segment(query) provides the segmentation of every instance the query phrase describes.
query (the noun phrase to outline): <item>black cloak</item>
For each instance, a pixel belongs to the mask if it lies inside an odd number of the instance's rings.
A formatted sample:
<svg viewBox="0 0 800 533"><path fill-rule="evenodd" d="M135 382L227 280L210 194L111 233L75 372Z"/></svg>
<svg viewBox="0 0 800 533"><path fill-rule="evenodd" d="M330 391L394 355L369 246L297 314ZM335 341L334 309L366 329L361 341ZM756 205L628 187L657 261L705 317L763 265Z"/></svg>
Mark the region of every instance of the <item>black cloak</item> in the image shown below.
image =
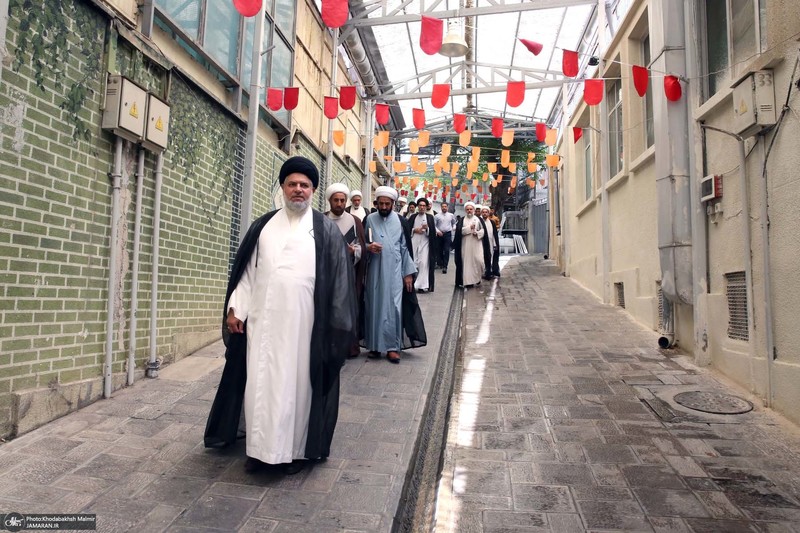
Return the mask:
<svg viewBox="0 0 800 533"><path fill-rule="evenodd" d="M316 277L314 291L314 322L311 338L310 361L310 376L312 395L305 457L311 459L328 457L338 415L339 395L339 374L356 336L356 302L353 294L354 278L353 267L338 227L317 210L312 212L316 257ZM247 347L246 324L244 334L228 334L225 324L229 299L242 276L257 245L262 229L277 211L273 211L262 216L252 224L237 252L229 281L223 309L223 339L227 348L225 355L226 361L216 396L212 405L205 431L204 442L206 447L222 447L235 442L245 392Z"/></svg>
<svg viewBox="0 0 800 533"><path fill-rule="evenodd" d="M428 260L429 264L428 272L429 282L429 291L434 293L435 269L438 246L436 235L436 228L434 219L432 215L426 213L427 221L426 220L429 230L428 238L429 244L428 252L429 258ZM411 240L411 236L413 236L413 229L416 217L419 216L419 213L415 213L408 218L409 237L407 237L410 244Z"/></svg>
<svg viewBox="0 0 800 533"><path fill-rule="evenodd" d="M490 245L491 264L487 263L484 278L489 279L492 277L500 277L499 258L500 251L499 244L499 231L493 221L489 218L488 222L484 219L484 228L491 224L494 230L494 239L495 253L491 255L491 242Z"/></svg>
<svg viewBox="0 0 800 533"><path fill-rule="evenodd" d="M455 285L459 287L463 286L463 261L461 252L463 223L465 216L458 220L455 231L455 235L453 241L454 257L456 268ZM484 221L479 217L476 216L483 226L484 234L482 240L484 260L484 272L490 263L490 248L489 241Z"/></svg>

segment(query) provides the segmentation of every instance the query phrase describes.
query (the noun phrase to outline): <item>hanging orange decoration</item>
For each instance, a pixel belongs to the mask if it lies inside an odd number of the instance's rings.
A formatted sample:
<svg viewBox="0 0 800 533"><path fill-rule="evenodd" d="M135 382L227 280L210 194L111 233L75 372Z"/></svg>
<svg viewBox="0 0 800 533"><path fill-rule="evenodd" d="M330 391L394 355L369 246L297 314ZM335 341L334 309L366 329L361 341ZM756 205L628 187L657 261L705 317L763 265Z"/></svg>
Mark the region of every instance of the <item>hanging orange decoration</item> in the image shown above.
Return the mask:
<svg viewBox="0 0 800 533"><path fill-rule="evenodd" d="M460 168L460 164L458 162L454 162L450 164L450 172L451 176L455 176Z"/></svg>
<svg viewBox="0 0 800 533"><path fill-rule="evenodd" d="M537 170L538 172L538 165L535 163L528 162L527 167L528 173L535 173Z"/></svg>
<svg viewBox="0 0 800 533"><path fill-rule="evenodd" d="M491 162L492 163L487 163L487 167L490 173L491 172L493 174L497 172L497 163Z"/></svg>
<svg viewBox="0 0 800 533"><path fill-rule="evenodd" d="M395 188L399 188L401 184L402 181L400 177L396 177L394 178Z"/></svg>
<svg viewBox="0 0 800 533"><path fill-rule="evenodd" d="M553 146L556 144L558 131L557 129L548 129L546 135L545 140L545 144L548 146Z"/></svg>
<svg viewBox="0 0 800 533"><path fill-rule="evenodd" d="M449 162L445 160L440 162L441 166L443 172L449 172L450 170L450 162Z"/></svg>
<svg viewBox="0 0 800 533"><path fill-rule="evenodd" d="M516 186L517 181L517 177L515 176L513 177L512 178L510 184L510 188L515 188Z"/></svg>
<svg viewBox="0 0 800 533"><path fill-rule="evenodd" d="M531 163L535 157L535 154L531 152L528 152L527 157L527 163Z"/></svg>
<svg viewBox="0 0 800 533"><path fill-rule="evenodd" d="M476 179L472 180L472 185L473 187L477 187L478 185L478 181L479 180Z"/></svg>
<svg viewBox="0 0 800 533"><path fill-rule="evenodd" d="M471 135L472 135L470 130L463 130L459 135L459 145L463 147L468 147L471 141Z"/></svg>
<svg viewBox="0 0 800 533"><path fill-rule="evenodd" d="M415 178L410 178L410 186L412 190L415 190L417 187L419 183L419 182L418 178L414 177Z"/></svg>
<svg viewBox="0 0 800 533"><path fill-rule="evenodd" d="M407 170L407 163L398 161L394 161L396 162L393 162L393 168L395 172L402 172L406 170Z"/></svg>
<svg viewBox="0 0 800 533"><path fill-rule="evenodd" d="M550 154L546 155L546 163L548 167L557 167L559 163L560 157L558 154Z"/></svg>
<svg viewBox="0 0 800 533"><path fill-rule="evenodd" d="M453 178L451 181L451 185L454 187L456 187L457 186L459 181L458 178Z"/></svg>
<svg viewBox="0 0 800 533"><path fill-rule="evenodd" d="M404 176L403 178L402 176L402 183L405 185L409 184L409 178L408 176Z"/></svg>
<svg viewBox="0 0 800 533"><path fill-rule="evenodd" d="M374 173L375 172L377 171L377 163L375 160L371 160L370 162L369 160L369 171Z"/></svg>
<svg viewBox="0 0 800 533"><path fill-rule="evenodd" d="M501 141L502 145L508 147L513 143L514 137L514 129L505 129L502 134Z"/></svg>
<svg viewBox="0 0 800 533"><path fill-rule="evenodd" d="M535 180L528 178L526 181L527 184L529 188L533 188L535 185Z"/></svg>
<svg viewBox="0 0 800 533"><path fill-rule="evenodd" d="M489 176L488 172L484 172L482 176L482 181L486 182L489 178Z"/></svg>
<svg viewBox="0 0 800 533"><path fill-rule="evenodd" d="M468 185L466 184L462 184L461 191L466 193L468 190Z"/></svg>
<svg viewBox="0 0 800 533"><path fill-rule="evenodd" d="M510 160L510 151L508 150L501 150L501 165L504 167L508 167Z"/></svg>
<svg viewBox="0 0 800 533"><path fill-rule="evenodd" d="M419 161L418 156L415 155L410 158L410 162L409 165L412 169L416 169L417 166Z"/></svg>
<svg viewBox="0 0 800 533"><path fill-rule="evenodd" d="M477 187L477 191L480 193L484 192L483 191L483 189L481 185L478 185Z"/></svg>
<svg viewBox="0 0 800 533"><path fill-rule="evenodd" d="M420 174L424 174L427 173L428 169L428 164L425 162L420 162L416 169L416 171L420 173Z"/></svg>
<svg viewBox="0 0 800 533"><path fill-rule="evenodd" d="M417 140L416 139L412 139L409 143L409 149L410 153L415 154L419 153L419 144Z"/></svg>
<svg viewBox="0 0 800 533"><path fill-rule="evenodd" d="M418 142L420 147L424 147L428 146L430 139L430 132L427 130L423 130L419 132L418 138Z"/></svg>
<svg viewBox="0 0 800 533"><path fill-rule="evenodd" d="M439 162L435 162L433 165L434 171L436 176L441 176L442 172L442 168L440 163Z"/></svg>
<svg viewBox="0 0 800 533"><path fill-rule="evenodd" d="M451 150L451 145L448 143L443 143L441 149L441 153L442 157L446 158L450 156Z"/></svg>
<svg viewBox="0 0 800 533"><path fill-rule="evenodd" d="M472 159L476 161L476 164L479 159L480 159L481 149L481 148L476 146L472 148Z"/></svg>
<svg viewBox="0 0 800 533"><path fill-rule="evenodd" d="M378 132L378 137L380 140L381 144L381 148L384 148L388 146L389 142L389 131L387 130L382 130Z"/></svg>
<svg viewBox="0 0 800 533"><path fill-rule="evenodd" d="M516 168L517 166L515 162L510 162L508 166L508 168L509 172L514 173L516 173Z"/></svg>
<svg viewBox="0 0 800 533"><path fill-rule="evenodd" d="M334 130L333 133L333 140L336 145L341 147L344 143L345 137L345 131L343 130Z"/></svg>

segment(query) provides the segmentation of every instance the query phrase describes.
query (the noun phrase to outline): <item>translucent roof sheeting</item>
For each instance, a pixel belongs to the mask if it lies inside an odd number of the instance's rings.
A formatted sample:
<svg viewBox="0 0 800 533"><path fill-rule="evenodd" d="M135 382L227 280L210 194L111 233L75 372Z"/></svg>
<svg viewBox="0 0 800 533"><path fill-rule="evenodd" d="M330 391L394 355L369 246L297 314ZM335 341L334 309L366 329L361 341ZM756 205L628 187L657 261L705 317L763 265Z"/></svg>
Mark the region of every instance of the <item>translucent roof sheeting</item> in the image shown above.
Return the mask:
<svg viewBox="0 0 800 533"><path fill-rule="evenodd" d="M471 114L486 117L502 117L509 121L533 122L546 120L560 95L560 83L552 83L550 88L526 89L524 102L517 108L507 106L505 88L508 81L555 82L561 79L561 48L577 50L588 22L597 4L593 2L565 1L566 7L520 11L515 8L524 4L518 1L473 0L469 9L497 7L499 3L508 12L477 15L469 18L457 16L444 20L444 35L448 32L449 22L456 22L461 33L467 20L473 20L474 31L472 68L464 68L467 57L451 58L437 54L428 55L420 49L420 1L387 0L381 3L386 9L377 9L367 15L371 19L381 19L382 24L370 25L378 50L367 50L373 62L381 61L387 74L383 94L410 95L431 92L434 83L450 83L453 91L466 90L470 87L487 91L489 87L499 88L498 92L482 92L471 96ZM393 99L387 95L386 102L400 107L407 128L413 127L412 108L424 109L428 129L450 129L449 120L453 113L463 113L468 104L468 95L453 95L443 109L434 109L429 96L409 99ZM445 2L426 2L433 6L425 15L432 16L451 10L465 10L464 1L449 0ZM522 45L520 37L543 44L543 51L536 57ZM525 8L536 4L555 5L559 1L526 1ZM399 19L397 23L389 23L392 17Z"/></svg>

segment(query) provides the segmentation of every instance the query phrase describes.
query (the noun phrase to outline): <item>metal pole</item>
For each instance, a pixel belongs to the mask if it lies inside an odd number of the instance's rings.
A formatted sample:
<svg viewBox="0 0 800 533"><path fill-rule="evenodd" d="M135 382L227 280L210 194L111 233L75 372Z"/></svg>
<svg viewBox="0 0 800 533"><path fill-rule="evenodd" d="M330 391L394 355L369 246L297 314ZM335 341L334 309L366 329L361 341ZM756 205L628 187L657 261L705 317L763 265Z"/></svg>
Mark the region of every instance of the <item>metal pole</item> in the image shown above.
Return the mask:
<svg viewBox="0 0 800 533"><path fill-rule="evenodd" d="M138 151L138 156L136 176L137 180L135 207L134 236L132 266L131 299L129 338L129 352L127 368L127 385L134 384L135 355L137 340L136 334L138 305L140 242L142 209L145 156L145 150L140 147Z"/></svg>
<svg viewBox="0 0 800 533"><path fill-rule="evenodd" d="M362 180L362 185L361 189L362 195L362 204L368 213L372 203L372 177L369 169L370 163L373 158L373 148L374 126L372 119L374 115L374 102L367 100L362 107L366 115L364 119L365 126L366 146L364 161L364 176Z"/></svg>
<svg viewBox="0 0 800 533"><path fill-rule="evenodd" d="M160 232L160 217L163 163L163 154L159 153L157 157L155 175L154 211L152 245L153 249L152 254L151 292L150 311L150 348L149 359L146 371L146 377L153 378L158 377L159 364L157 360L157 317L159 262Z"/></svg>
<svg viewBox="0 0 800 533"><path fill-rule="evenodd" d="M334 161L333 132L336 119L328 120L326 164L325 165L324 182L320 185L323 192L332 182L332 169ZM338 50L339 28L335 28L332 35L331 72L329 92L329 96L336 97L336 84L338 68Z"/></svg>
<svg viewBox="0 0 800 533"><path fill-rule="evenodd" d="M257 145L257 135L259 119L260 102L261 98L260 93L261 62L265 14L263 1L256 17L253 44L252 63L249 94L248 117L245 152L244 172L242 188L242 207L240 229L241 239L243 239L253 217L253 203Z"/></svg>
<svg viewBox="0 0 800 533"><path fill-rule="evenodd" d="M109 245L109 262L108 283L105 351L103 393L104 398L110 398L112 393L112 386L113 376L112 372L114 327L114 313L116 297L118 252L117 247L117 235L119 224L121 176L123 141L121 137L116 137L115 146L115 152L112 172L110 176L112 181L112 198Z"/></svg>

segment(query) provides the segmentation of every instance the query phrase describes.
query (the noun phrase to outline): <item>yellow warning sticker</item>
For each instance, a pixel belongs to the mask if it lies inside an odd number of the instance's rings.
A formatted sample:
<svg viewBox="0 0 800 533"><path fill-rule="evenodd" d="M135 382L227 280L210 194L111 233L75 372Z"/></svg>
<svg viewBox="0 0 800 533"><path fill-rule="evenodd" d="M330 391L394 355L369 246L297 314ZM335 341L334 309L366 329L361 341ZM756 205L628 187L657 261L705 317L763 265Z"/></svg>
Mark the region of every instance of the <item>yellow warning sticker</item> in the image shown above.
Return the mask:
<svg viewBox="0 0 800 533"><path fill-rule="evenodd" d="M129 113L131 117L137 118L139 117L138 110L136 104L136 102L133 102Z"/></svg>
<svg viewBox="0 0 800 533"><path fill-rule="evenodd" d="M748 106L743 98L740 102L738 109L738 114L741 115L745 114L748 110Z"/></svg>
<svg viewBox="0 0 800 533"><path fill-rule="evenodd" d="M159 116L156 121L155 126L156 129L163 132L163 122L161 117Z"/></svg>

